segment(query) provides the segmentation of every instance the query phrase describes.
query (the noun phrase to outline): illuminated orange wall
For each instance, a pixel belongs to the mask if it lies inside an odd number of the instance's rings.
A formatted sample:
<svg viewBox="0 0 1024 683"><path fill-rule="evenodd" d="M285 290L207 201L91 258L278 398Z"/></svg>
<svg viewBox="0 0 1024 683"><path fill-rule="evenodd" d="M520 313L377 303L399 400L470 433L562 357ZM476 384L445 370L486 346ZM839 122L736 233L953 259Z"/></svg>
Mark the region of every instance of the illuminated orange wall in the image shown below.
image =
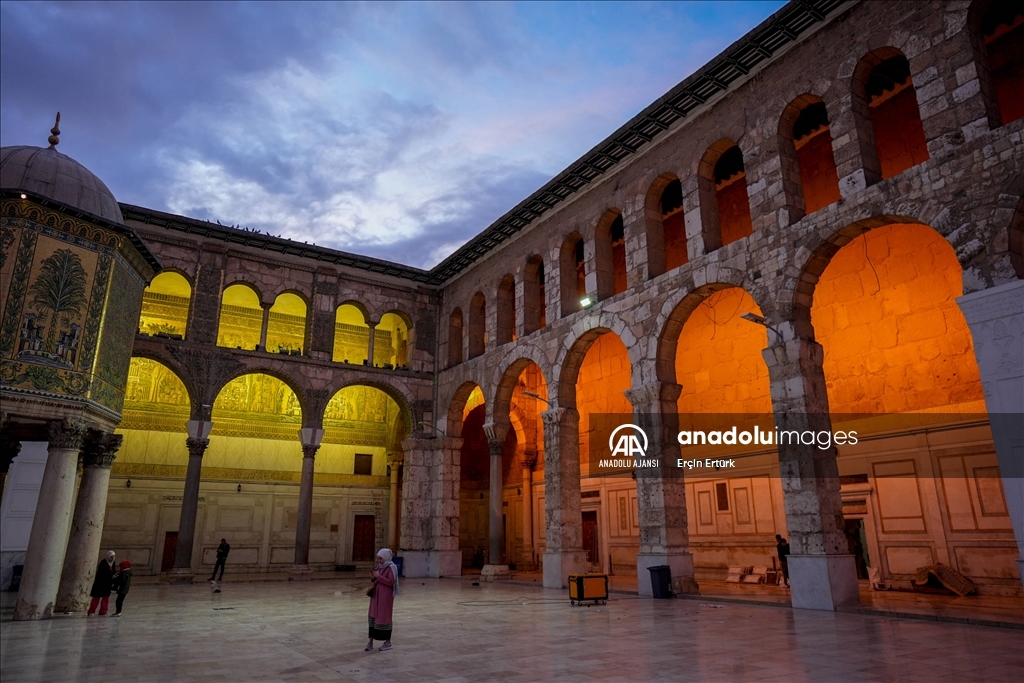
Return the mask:
<svg viewBox="0 0 1024 683"><path fill-rule="evenodd" d="M666 266L666 270L671 270L688 262L687 245L685 231L684 212L680 210L664 218L663 226Z"/></svg>
<svg viewBox="0 0 1024 683"><path fill-rule="evenodd" d="M824 367L831 413L902 412L983 399L970 333L954 298L962 294L962 272L952 247L928 226L899 224L874 229L842 248L827 266L815 290L811 314L816 339L824 347Z"/></svg>
<svg viewBox="0 0 1024 683"><path fill-rule="evenodd" d="M723 246L753 233L745 176L741 176L717 191L720 230Z"/></svg>
<svg viewBox="0 0 1024 683"><path fill-rule="evenodd" d="M589 446L589 414L632 414L632 406L623 392L631 387L631 368L626 347L614 333L605 333L594 342L588 351L581 366L576 385L577 409L580 414L580 457L585 464L588 460Z"/></svg>
<svg viewBox="0 0 1024 683"><path fill-rule="evenodd" d="M839 200L841 196L839 191L837 171L832 148L832 138L827 129L813 137L797 150L797 156L800 173L806 214L812 213Z"/></svg>
<svg viewBox="0 0 1024 683"><path fill-rule="evenodd" d="M910 86L874 107L871 114L882 177L887 178L895 175L929 158L914 88Z"/></svg>
<svg viewBox="0 0 1024 683"><path fill-rule="evenodd" d="M750 294L739 288L730 288L712 294L692 312L684 326L678 342L676 358L676 381L683 386L678 403L679 413L772 413L768 372L761 351L768 345L766 328L739 318L745 312L762 313Z"/></svg>

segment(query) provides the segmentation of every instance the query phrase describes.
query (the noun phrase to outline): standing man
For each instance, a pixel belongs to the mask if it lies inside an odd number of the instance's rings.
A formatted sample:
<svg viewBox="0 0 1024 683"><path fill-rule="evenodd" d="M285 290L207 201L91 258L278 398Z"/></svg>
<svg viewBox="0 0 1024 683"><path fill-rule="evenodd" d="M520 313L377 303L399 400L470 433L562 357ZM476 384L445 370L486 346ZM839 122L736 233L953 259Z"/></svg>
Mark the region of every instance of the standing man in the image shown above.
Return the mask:
<svg viewBox="0 0 1024 683"><path fill-rule="evenodd" d="M789 587L788 560L788 556L790 553L790 547L788 541L778 534L776 535L777 545L777 552L780 564L785 587Z"/></svg>
<svg viewBox="0 0 1024 683"><path fill-rule="evenodd" d="M215 583L217 579L217 571L219 567L220 573L219 580L222 580L225 568L226 561L231 547L223 537L217 549L216 563L212 574L210 580L211 583Z"/></svg>

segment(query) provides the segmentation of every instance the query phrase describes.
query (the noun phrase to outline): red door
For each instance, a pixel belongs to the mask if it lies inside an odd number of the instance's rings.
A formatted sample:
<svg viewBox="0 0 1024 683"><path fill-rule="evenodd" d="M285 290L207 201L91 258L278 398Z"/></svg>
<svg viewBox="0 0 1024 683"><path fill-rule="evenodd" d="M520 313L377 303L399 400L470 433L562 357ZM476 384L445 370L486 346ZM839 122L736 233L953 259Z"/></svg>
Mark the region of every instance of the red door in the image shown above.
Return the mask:
<svg viewBox="0 0 1024 683"><path fill-rule="evenodd" d="M178 532L166 532L161 565L161 572L168 572L173 568L176 554Z"/></svg>
<svg viewBox="0 0 1024 683"><path fill-rule="evenodd" d="M375 542L375 517L372 515L356 515L354 519L353 538L353 550L352 561L356 562L365 561L374 561L376 550L374 546Z"/></svg>
<svg viewBox="0 0 1024 683"><path fill-rule="evenodd" d="M588 562L596 565L599 561L599 539L597 527L597 511L583 511L582 517L583 547L586 553Z"/></svg>

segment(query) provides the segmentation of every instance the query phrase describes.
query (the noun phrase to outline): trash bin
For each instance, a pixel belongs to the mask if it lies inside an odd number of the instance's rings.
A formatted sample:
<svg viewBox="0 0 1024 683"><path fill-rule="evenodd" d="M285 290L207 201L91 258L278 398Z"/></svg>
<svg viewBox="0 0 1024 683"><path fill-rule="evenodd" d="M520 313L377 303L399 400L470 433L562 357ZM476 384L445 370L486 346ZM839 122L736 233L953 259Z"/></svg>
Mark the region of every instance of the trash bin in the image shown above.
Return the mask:
<svg viewBox="0 0 1024 683"><path fill-rule="evenodd" d="M404 577L404 557L400 556L396 556L393 560L397 567L398 571L398 577Z"/></svg>
<svg viewBox="0 0 1024 683"><path fill-rule="evenodd" d="M8 587L9 592L18 592L22 578L24 565L14 565L13 568L12 579L9 588Z"/></svg>
<svg viewBox="0 0 1024 683"><path fill-rule="evenodd" d="M669 566L666 565L662 566L655 566L649 567L653 594L654 599L668 599L672 597L670 589L671 583L671 571Z"/></svg>

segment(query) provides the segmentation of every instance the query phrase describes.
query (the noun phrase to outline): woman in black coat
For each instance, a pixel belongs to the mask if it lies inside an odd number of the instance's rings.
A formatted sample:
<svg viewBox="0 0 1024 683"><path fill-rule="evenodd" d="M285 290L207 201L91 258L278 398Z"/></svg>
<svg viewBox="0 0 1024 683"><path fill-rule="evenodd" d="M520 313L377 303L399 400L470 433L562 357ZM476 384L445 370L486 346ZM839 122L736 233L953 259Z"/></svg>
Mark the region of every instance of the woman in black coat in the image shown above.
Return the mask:
<svg viewBox="0 0 1024 683"><path fill-rule="evenodd" d="M90 594L92 598L88 612L88 616L93 616L98 604L100 608L99 615L104 616L108 613L109 601L112 590L113 578L115 571L115 551L109 551L105 560L100 560Z"/></svg>

